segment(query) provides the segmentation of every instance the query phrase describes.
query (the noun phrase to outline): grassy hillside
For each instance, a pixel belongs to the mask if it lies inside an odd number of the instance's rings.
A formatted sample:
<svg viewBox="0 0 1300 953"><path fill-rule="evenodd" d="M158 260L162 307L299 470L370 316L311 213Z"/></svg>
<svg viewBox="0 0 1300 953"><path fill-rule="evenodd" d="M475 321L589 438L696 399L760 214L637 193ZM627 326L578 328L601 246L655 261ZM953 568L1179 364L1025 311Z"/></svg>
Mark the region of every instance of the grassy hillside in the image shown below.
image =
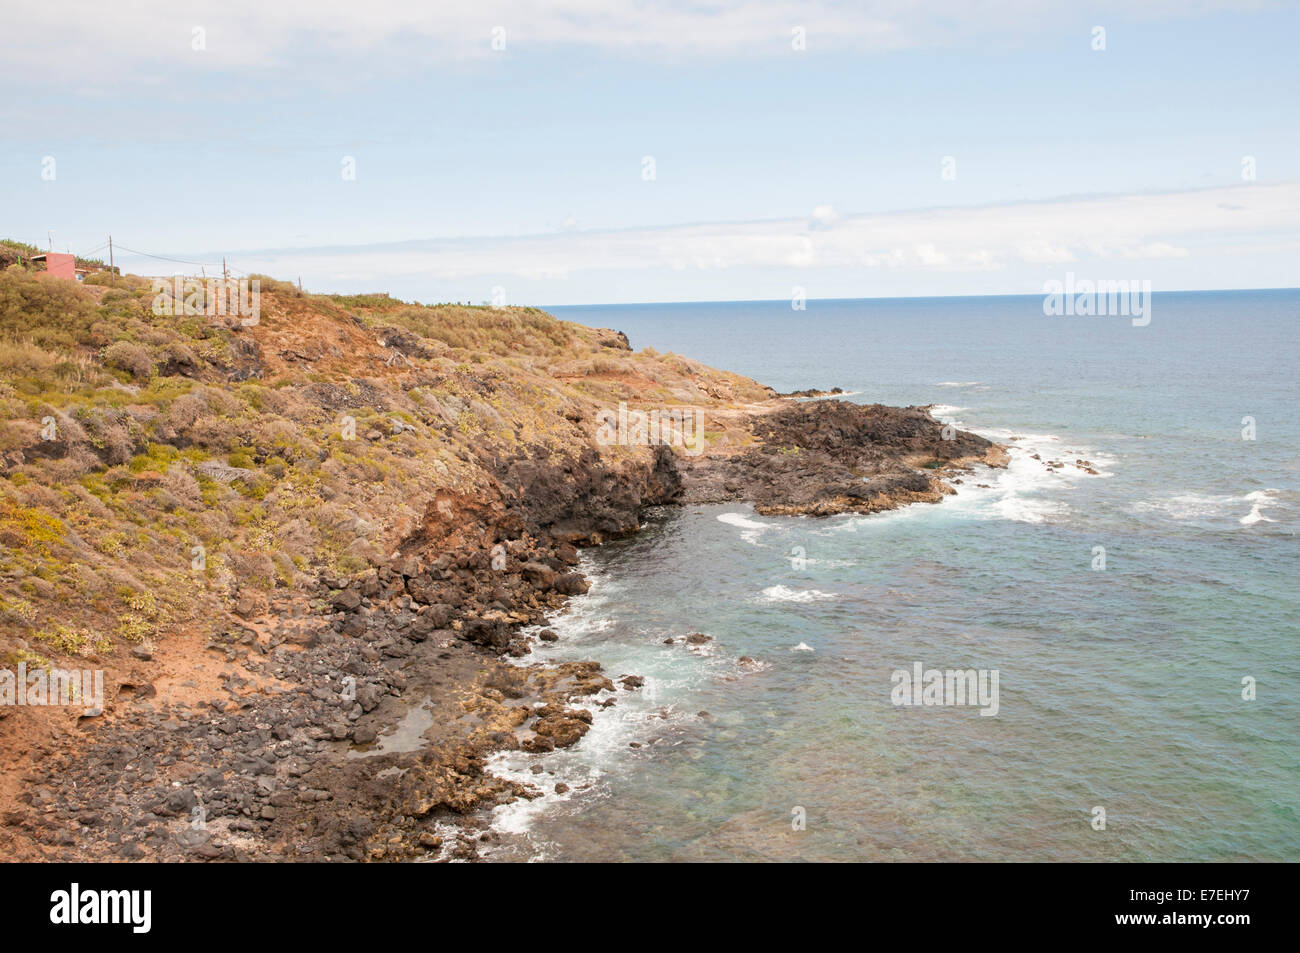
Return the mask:
<svg viewBox="0 0 1300 953"><path fill-rule="evenodd" d="M229 610L264 599L272 589L303 590L322 572L349 574L386 558L415 527L438 488L491 495L494 479L481 462L493 453L573 455L595 445L595 413L626 399L632 407L692 406L718 409L773 396L765 387L673 355L630 351L618 334L562 322L536 309L417 305L382 296L305 295L289 284L262 277L260 321L247 327L236 317L154 312L155 293L146 279L100 273L81 284L49 278L15 263L0 274L0 662L109 655L185 626L221 627ZM714 447L750 440L721 414L707 436ZM644 452L636 448L601 448L607 457Z"/></svg>

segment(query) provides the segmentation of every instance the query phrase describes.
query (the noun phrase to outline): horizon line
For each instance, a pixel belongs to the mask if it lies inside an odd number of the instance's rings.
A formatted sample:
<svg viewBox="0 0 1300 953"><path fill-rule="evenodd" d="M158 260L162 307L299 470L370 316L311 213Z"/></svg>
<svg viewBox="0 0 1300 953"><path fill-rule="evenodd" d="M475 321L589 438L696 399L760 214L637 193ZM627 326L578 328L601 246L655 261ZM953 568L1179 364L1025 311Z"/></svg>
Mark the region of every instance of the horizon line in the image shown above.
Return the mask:
<svg viewBox="0 0 1300 953"><path fill-rule="evenodd" d="M694 300L606 302L579 304L516 305L522 307L537 307L545 310L568 308L638 307L672 305L746 304L789 303L789 298L764 299L698 299ZM864 296L806 298L806 302L885 301L1002 298L1041 298L1045 292L1019 292L1015 293ZM1173 289L1151 292L1152 296L1179 294L1221 294L1275 292L1300 292L1300 286L1268 286L1260 287L1197 289Z"/></svg>

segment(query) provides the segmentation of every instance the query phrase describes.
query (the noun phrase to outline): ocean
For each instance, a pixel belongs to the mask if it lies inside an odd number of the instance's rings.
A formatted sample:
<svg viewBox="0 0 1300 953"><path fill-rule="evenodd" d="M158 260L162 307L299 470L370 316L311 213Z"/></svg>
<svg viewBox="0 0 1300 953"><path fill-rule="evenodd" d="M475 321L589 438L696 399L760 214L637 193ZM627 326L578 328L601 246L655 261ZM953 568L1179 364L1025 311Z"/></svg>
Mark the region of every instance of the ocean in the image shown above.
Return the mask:
<svg viewBox="0 0 1300 953"><path fill-rule="evenodd" d="M548 796L497 808L498 859L685 861L1199 861L1300 860L1300 447L1296 376L1300 361L1300 290L1155 294L1146 327L1124 317L1044 316L1042 296L828 301L715 303L554 308L557 317L626 332L635 348L651 346L751 376L782 391L840 386L850 401L935 405L935 415L1012 447L1008 469L978 471L942 502L868 516L766 518L739 504L653 510L641 534L584 552L592 589L552 622L560 641L538 644L531 660L597 659L612 677L631 672L647 679L640 691L623 691L575 747L546 755L498 754L491 768L542 785ZM973 705L896 705L896 672L926 669L997 672L997 714ZM700 646L664 642L691 632L712 637Z"/></svg>

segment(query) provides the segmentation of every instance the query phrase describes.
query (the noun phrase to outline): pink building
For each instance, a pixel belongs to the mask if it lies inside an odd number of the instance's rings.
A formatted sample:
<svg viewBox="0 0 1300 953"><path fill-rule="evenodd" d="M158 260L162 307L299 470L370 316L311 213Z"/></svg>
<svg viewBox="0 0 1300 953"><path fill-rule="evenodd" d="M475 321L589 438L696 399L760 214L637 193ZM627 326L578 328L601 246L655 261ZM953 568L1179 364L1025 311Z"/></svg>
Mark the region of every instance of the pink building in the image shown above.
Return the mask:
<svg viewBox="0 0 1300 953"><path fill-rule="evenodd" d="M73 280L77 280L75 256L71 254L51 253L33 256L32 261L44 261L46 265L46 273L58 277Z"/></svg>

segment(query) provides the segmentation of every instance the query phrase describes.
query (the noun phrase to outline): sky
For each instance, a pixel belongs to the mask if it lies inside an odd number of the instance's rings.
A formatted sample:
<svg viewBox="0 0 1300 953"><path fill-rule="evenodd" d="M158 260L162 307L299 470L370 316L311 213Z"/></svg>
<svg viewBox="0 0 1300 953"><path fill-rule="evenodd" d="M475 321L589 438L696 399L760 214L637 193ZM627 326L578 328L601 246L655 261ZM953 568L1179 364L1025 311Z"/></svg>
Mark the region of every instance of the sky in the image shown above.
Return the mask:
<svg viewBox="0 0 1300 953"><path fill-rule="evenodd" d="M228 260L237 274L262 272L324 292L388 291L409 300L552 305L627 302L1039 293L1051 279L1150 280L1155 291L1300 286L1300 10L1295 3L1205 0L1074 3L1022 0L887 2L500 0L417 2L331 0L87 3L53 1L7 9L0 48L0 236L96 257L111 233L117 265L139 274L200 273Z"/></svg>

